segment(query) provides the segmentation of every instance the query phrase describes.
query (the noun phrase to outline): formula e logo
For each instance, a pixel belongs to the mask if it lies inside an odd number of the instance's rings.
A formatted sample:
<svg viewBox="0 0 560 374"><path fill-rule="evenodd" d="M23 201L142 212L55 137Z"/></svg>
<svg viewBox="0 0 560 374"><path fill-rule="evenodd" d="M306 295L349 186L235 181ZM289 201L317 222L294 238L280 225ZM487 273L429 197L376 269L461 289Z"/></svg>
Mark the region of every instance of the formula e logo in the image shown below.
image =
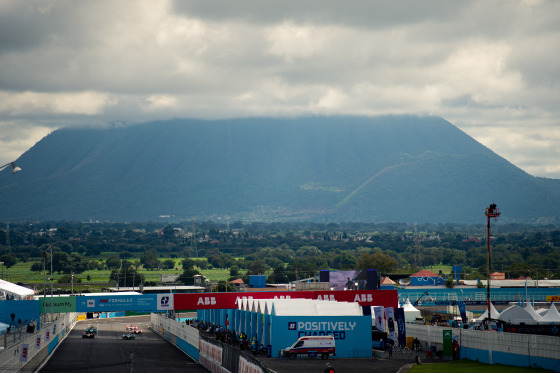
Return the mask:
<svg viewBox="0 0 560 374"><path fill-rule="evenodd" d="M296 322L288 322L288 330L296 330L296 326L297 326Z"/></svg>
<svg viewBox="0 0 560 374"><path fill-rule="evenodd" d="M90 308L95 307L95 300L93 300L89 299L91 300L87 300L87 307Z"/></svg>
<svg viewBox="0 0 560 374"><path fill-rule="evenodd" d="M161 306L164 307L165 307L169 306L169 297L167 296L163 296L161 299Z"/></svg>

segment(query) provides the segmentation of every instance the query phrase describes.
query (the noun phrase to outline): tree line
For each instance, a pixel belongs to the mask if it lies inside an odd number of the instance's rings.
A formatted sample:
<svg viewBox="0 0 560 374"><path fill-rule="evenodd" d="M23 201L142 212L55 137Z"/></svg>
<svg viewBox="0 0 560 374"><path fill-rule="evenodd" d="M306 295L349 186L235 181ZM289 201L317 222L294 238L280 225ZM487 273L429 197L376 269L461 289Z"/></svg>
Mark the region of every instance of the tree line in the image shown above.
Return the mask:
<svg viewBox="0 0 560 374"><path fill-rule="evenodd" d="M341 270L364 270L375 267L381 274L410 273L435 265L463 265L463 279L486 278L486 225L414 225L402 223L369 224L363 223L242 223L220 224L209 221L194 225L190 222L172 224L150 223L91 223L57 222L10 224L10 231L0 229L0 243L10 243L10 247L0 244L0 260L7 269L20 261L33 261L31 271L42 272L52 253L53 271L64 274L79 274L89 269L111 270L110 281L124 285L145 282L138 269L149 271L172 269L180 262L181 282L188 284L198 272L211 268L229 269L231 278L240 277L247 279L251 274L267 274L270 283L283 283L315 275L322 269ZM499 226L492 238L492 265L494 270L505 272L509 279L523 276L555 278L560 274L560 230L554 226L543 226L511 224Z"/></svg>

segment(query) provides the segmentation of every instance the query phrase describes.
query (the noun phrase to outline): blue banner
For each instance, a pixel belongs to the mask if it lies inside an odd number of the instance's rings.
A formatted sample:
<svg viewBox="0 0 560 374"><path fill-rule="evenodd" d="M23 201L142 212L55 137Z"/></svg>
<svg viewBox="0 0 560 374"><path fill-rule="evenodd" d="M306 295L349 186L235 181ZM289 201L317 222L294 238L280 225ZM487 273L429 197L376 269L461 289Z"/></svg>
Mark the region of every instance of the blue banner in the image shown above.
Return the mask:
<svg viewBox="0 0 560 374"><path fill-rule="evenodd" d="M461 317L463 324L467 324L468 322L466 314L466 308L464 302L460 301L462 302L458 302L458 305Z"/></svg>
<svg viewBox="0 0 560 374"><path fill-rule="evenodd" d="M394 311L394 317L397 324L398 330L398 340L399 346L406 346L406 326L405 322L404 309L402 308L395 308Z"/></svg>
<svg viewBox="0 0 560 374"><path fill-rule="evenodd" d="M90 312L143 311L158 311L157 296L156 294L148 294L144 295L123 295L91 296L76 296L76 312Z"/></svg>

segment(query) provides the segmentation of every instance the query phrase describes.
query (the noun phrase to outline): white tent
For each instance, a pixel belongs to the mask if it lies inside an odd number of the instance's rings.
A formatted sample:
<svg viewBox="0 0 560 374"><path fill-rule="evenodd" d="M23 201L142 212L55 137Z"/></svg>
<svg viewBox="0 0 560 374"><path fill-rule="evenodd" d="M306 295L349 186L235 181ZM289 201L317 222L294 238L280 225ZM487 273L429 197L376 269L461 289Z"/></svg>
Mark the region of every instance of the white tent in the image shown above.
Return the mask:
<svg viewBox="0 0 560 374"><path fill-rule="evenodd" d="M525 310L531 315L534 320L538 322L542 317L541 315L536 312L531 304L532 303L527 302L525 307L524 310Z"/></svg>
<svg viewBox="0 0 560 374"><path fill-rule="evenodd" d="M560 323L560 314L553 303L552 302L549 311L537 322L542 323Z"/></svg>
<svg viewBox="0 0 560 374"><path fill-rule="evenodd" d="M408 298L407 298L406 302L402 306L404 311L405 321L408 322L414 322L417 318L421 318L421 312L411 304Z"/></svg>
<svg viewBox="0 0 560 374"><path fill-rule="evenodd" d="M532 315L526 310L517 305L512 305L500 313L500 320L508 323L515 324L525 323L526 324L535 324L536 322Z"/></svg>
<svg viewBox="0 0 560 374"><path fill-rule="evenodd" d="M492 303L490 303L491 309L491 317L492 319L496 319L500 317L500 314L496 309ZM484 310L486 311L479 317L474 321L479 322L480 322L484 320L488 317L488 310Z"/></svg>
<svg viewBox="0 0 560 374"><path fill-rule="evenodd" d="M549 309L544 308L540 308L536 310L536 313L540 315L541 317L547 313Z"/></svg>
<svg viewBox="0 0 560 374"><path fill-rule="evenodd" d="M34 290L11 283L0 279L0 291L6 299L13 299L22 300L31 299L35 293Z"/></svg>

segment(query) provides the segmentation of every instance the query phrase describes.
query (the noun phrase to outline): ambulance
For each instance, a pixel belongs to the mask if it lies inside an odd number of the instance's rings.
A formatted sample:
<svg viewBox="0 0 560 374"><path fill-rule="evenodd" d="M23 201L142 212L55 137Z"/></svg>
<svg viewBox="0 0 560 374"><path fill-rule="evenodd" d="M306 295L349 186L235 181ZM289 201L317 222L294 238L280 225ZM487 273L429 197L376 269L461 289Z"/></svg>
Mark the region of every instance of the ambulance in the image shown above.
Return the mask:
<svg viewBox="0 0 560 374"><path fill-rule="evenodd" d="M328 359L329 355L335 355L335 340L333 335L326 335L324 336L304 336L299 338L292 346L288 347L281 351L281 356L283 356L294 359L300 354L305 354L311 357L319 356L323 359Z"/></svg>

